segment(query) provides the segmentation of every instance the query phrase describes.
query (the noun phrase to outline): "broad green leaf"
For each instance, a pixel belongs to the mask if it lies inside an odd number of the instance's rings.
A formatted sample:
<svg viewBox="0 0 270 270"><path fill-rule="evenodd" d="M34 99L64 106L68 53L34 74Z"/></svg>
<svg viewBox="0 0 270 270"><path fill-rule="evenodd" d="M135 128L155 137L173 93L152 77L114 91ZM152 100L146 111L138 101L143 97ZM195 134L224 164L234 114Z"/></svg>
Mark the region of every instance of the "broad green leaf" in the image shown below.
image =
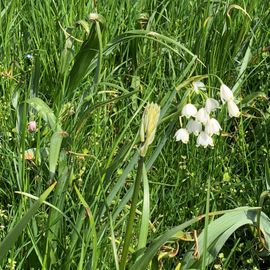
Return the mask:
<svg viewBox="0 0 270 270"><path fill-rule="evenodd" d="M100 44L99 35L97 29L99 27L102 29L105 23L105 19L101 15L95 14L89 14L89 18L93 23L89 34L87 39L83 43L80 49L75 58L74 64L69 75L68 89L67 96L76 88L77 88L82 79L84 78L88 71L88 69L92 61L98 53Z"/></svg>
<svg viewBox="0 0 270 270"><path fill-rule="evenodd" d="M243 210L244 211L240 211L228 213L210 223L208 227L208 232L206 262L206 266L213 262L223 246L228 239L236 230L245 225L257 225L257 220L258 210ZM202 257L194 258L193 253L194 248L193 246L192 251L188 252L184 258L182 265L183 269L200 268L202 261ZM270 221L268 217L262 212L261 219L261 223L260 228L263 234L266 241L266 247L269 248L270 225ZM198 238L198 246L197 248L199 256L205 251L203 250L204 246L204 229Z"/></svg>
<svg viewBox="0 0 270 270"><path fill-rule="evenodd" d="M62 133L64 132L58 131L52 135L50 143L49 158L49 165L50 179L52 180L55 174L56 169L60 151L62 140L64 135L66 134Z"/></svg>
<svg viewBox="0 0 270 270"><path fill-rule="evenodd" d="M188 227L204 218L204 215L197 217L190 220L165 232L165 233L154 240L145 251L143 256L130 267L130 270L145 269L147 269L147 267L150 262L157 253L160 248L167 242L173 238L176 234L184 230ZM216 211L218 212L209 213L210 216L219 215L229 213L235 213L239 212L241 213L244 211L253 210L255 211L259 209L258 207L243 207L241 208L237 208L232 210ZM208 234L211 235L211 233Z"/></svg>
<svg viewBox="0 0 270 270"><path fill-rule="evenodd" d="M18 223L8 234L0 244L0 251L1 249L0 256L0 262L3 260L10 249L15 243L18 238L28 223L36 213L38 209L41 205L46 199L54 188L56 184L56 182L55 182L42 194L37 202L35 202L27 212Z"/></svg>
<svg viewBox="0 0 270 270"><path fill-rule="evenodd" d="M139 236L138 249L141 249L145 247L146 246L148 233L150 217L150 200L149 185L145 165L143 165L143 171L142 175L143 185L143 206L142 215L140 232Z"/></svg>
<svg viewBox="0 0 270 270"><path fill-rule="evenodd" d="M35 97L27 100L26 102L40 113L45 122L47 122L50 126L52 130L55 130L56 128L56 118L53 112L49 106L41 99L37 97Z"/></svg>

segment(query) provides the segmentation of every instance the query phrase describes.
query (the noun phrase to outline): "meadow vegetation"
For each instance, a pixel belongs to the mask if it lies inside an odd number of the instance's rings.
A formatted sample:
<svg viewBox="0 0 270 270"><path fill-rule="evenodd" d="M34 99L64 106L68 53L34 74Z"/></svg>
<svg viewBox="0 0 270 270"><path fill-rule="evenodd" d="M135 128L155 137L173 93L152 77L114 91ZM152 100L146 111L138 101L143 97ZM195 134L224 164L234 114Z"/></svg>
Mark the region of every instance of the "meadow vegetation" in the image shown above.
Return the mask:
<svg viewBox="0 0 270 270"><path fill-rule="evenodd" d="M270 82L270 5L266 0L196 0L192 1L138 0L87 1L83 0L0 0L0 226L0 269L129 269L133 270L158 269L270 269L270 209L269 205L270 183L269 154L270 118L269 96ZM210 140L203 148L204 140L182 130L188 123L185 104L193 104L198 110L203 107L207 98L219 100L218 110L210 113L218 120L221 130L214 121ZM232 89L233 97L220 101L220 86ZM229 106L230 101L234 101L239 111Z"/></svg>

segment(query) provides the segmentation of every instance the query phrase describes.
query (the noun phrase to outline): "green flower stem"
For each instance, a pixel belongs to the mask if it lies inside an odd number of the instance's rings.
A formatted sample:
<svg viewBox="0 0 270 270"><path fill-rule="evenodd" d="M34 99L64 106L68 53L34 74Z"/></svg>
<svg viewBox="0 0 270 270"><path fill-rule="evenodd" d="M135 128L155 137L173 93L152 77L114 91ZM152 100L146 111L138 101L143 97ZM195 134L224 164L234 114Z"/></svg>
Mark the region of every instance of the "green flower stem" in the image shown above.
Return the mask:
<svg viewBox="0 0 270 270"><path fill-rule="evenodd" d="M207 182L207 199L206 203L205 220L204 232L203 245L203 256L202 261L201 270L205 270L206 269L207 251L208 232L209 218L210 199L210 194L211 182L210 177L208 177Z"/></svg>
<svg viewBox="0 0 270 270"><path fill-rule="evenodd" d="M120 263L120 270L124 270L126 265L127 257L130 243L132 235L132 231L134 222L135 215L137 204L140 187L140 186L142 175L144 161L144 157L141 156L138 162L137 174L136 176L132 200L129 217L127 227L124 243L122 255Z"/></svg>

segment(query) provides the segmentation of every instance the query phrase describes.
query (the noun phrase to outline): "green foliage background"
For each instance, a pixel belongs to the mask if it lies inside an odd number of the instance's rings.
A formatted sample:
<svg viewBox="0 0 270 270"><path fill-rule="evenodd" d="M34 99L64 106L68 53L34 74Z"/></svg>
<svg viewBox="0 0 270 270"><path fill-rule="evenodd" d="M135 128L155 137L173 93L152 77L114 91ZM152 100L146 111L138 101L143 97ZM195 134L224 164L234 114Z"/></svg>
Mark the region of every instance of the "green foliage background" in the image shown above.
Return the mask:
<svg viewBox="0 0 270 270"><path fill-rule="evenodd" d="M206 212L207 181L211 182L209 212L225 210L247 205L254 207L258 206L261 193L266 189L266 171L269 155L269 146L270 30L270 7L267 0L190 1L126 1L0 0L0 219L0 240L5 237L34 203L35 198L29 199L30 194L39 197L55 180L59 183L46 201L57 207L58 211L45 204L41 206L2 261L2 269L13 269L14 260L18 269L117 269L117 262L120 257L138 158L138 135L143 109L148 102L157 102L161 107L161 118L154 143L150 147L145 163L150 191L148 195L150 206L149 242L169 229ZM219 76L227 86L233 89L241 110L241 118L229 119L223 109L218 117L223 129L222 136L216 138L214 150L198 148L193 140L187 146L175 141L174 134L179 127L179 117L182 105L189 100L199 103L201 97L192 95L192 78L202 78L206 85L208 95L218 97L220 83L215 76ZM256 232L248 227L235 233L226 243L219 258L209 267L215 269L264 269L270 265L269 258L262 256ZM190 242L179 241L179 250L173 258L165 258L157 263L157 269L175 269L190 246ZM141 188L134 229L134 236L129 252L135 251L143 212L142 203L147 193ZM27 132L27 122L36 120L38 128L36 133ZM189 233L196 229L200 233L204 226L202 221L188 228ZM29 160L24 158L25 151L35 156ZM269 215L269 208L266 203L263 210ZM90 13L97 13L100 17L93 19ZM43 100L42 104L35 102L37 97ZM175 249L176 242L167 244ZM22 196L15 191L28 193Z"/></svg>

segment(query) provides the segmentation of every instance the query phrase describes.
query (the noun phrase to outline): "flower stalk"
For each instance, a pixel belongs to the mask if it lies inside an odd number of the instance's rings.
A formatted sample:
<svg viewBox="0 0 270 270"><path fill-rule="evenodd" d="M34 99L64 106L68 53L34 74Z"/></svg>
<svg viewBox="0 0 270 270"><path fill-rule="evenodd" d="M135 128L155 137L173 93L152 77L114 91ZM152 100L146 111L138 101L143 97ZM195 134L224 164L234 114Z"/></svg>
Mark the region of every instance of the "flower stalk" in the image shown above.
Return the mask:
<svg viewBox="0 0 270 270"><path fill-rule="evenodd" d="M151 103L146 106L142 119L140 130L140 136L142 145L143 144L140 148L140 159L139 157L137 172L135 181L130 211L127 226L126 232L120 264L120 270L125 270L127 260L128 252L132 236L132 232L135 216L140 189L140 185L142 177L144 161L144 158L147 152L149 145L153 142L160 114L160 106L154 103Z"/></svg>
<svg viewBox="0 0 270 270"><path fill-rule="evenodd" d="M120 270L124 270L125 269L127 260L128 252L132 236L132 232L135 216L139 194L140 189L140 185L142 177L143 167L144 161L144 157L140 156L138 163L137 173L134 185L132 200L129 216L124 243L123 248L122 255L120 263Z"/></svg>

